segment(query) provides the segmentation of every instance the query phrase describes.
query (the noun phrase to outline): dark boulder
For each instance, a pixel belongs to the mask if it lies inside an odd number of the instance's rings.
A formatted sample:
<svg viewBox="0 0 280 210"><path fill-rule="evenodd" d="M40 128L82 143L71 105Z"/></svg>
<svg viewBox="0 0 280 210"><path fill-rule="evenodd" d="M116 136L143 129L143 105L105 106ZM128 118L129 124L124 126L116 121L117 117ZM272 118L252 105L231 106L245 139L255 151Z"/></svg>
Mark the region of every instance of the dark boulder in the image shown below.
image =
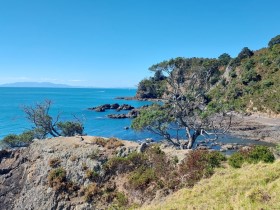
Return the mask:
<svg viewBox="0 0 280 210"><path fill-rule="evenodd" d="M125 115L127 114L109 114L108 117L114 119L120 119L129 118Z"/></svg>
<svg viewBox="0 0 280 210"><path fill-rule="evenodd" d="M125 115L129 118L136 118L138 116L139 112L137 109L134 109L132 110Z"/></svg>
<svg viewBox="0 0 280 210"><path fill-rule="evenodd" d="M124 105L120 105L117 109L117 111L126 110L130 110L134 109L134 107L130 105L126 104L122 104Z"/></svg>
<svg viewBox="0 0 280 210"><path fill-rule="evenodd" d="M115 109L119 108L120 105L117 103L113 103L115 104L111 104L110 109Z"/></svg>

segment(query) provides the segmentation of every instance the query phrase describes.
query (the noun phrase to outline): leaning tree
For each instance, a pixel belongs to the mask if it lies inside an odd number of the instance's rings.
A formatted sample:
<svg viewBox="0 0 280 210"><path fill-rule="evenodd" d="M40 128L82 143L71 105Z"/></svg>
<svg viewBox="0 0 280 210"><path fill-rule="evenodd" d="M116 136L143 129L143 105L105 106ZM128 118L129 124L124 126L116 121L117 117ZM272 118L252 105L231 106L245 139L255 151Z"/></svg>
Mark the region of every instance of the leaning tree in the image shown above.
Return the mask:
<svg viewBox="0 0 280 210"><path fill-rule="evenodd" d="M208 93L211 87L211 79L219 75L218 62L216 59L192 59L178 58L162 62L151 67L150 70L155 72L160 71L168 76L166 80L168 84L165 93L165 99L163 104L155 104L145 109L141 110L139 116L135 118L132 124L132 128L139 130L145 129L162 136L167 140L176 146L189 149L193 147L198 136L202 135L206 137L216 137L220 134L226 132L229 128L231 124L232 115L230 111L223 106L222 102L211 102ZM178 132L184 130L186 141L180 141Z"/></svg>
<svg viewBox="0 0 280 210"><path fill-rule="evenodd" d="M32 106L23 106L23 108L22 108L25 113L27 118L33 125L33 130L38 138L44 138L49 135L53 137L64 136L73 136L77 134L82 135L84 129L83 125L77 117L75 121L60 121L60 113L59 113L54 117L52 117L50 113L50 109L52 104L52 101L48 100L43 101L45 102L37 103L36 105Z"/></svg>

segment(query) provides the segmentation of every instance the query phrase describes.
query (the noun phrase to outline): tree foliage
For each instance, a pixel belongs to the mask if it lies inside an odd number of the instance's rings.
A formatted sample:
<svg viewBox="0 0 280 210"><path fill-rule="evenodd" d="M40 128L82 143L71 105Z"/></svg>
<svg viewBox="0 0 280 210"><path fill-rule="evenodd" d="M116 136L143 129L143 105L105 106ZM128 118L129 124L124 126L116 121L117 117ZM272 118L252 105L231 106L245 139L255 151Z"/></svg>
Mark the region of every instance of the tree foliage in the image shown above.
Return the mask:
<svg viewBox="0 0 280 210"><path fill-rule="evenodd" d="M77 134L82 135L84 129L83 124L79 121L70 121L62 122L64 121L59 121L60 117L60 114L58 114L54 117L53 118L50 114L50 110L52 102L50 100L46 100L46 101L39 103L38 103L34 106L25 106L24 105L23 110L25 113L27 118L33 125L33 130L39 138L44 138L48 135L50 135L54 137L63 136L72 136Z"/></svg>
<svg viewBox="0 0 280 210"><path fill-rule="evenodd" d="M280 44L280 35L278 35L276 36L269 41L268 45L270 48L277 44Z"/></svg>
<svg viewBox="0 0 280 210"><path fill-rule="evenodd" d="M225 126L224 119L227 115L227 113L222 111L222 107L217 107L214 109L207 109L208 102L209 104L207 93L211 86L211 80L219 75L219 69L218 71L219 62L215 59L199 59L195 58L191 59L178 58L167 61L164 61L149 68L152 71L160 71L167 75L166 81L167 87L165 91L166 101L164 105L154 105L146 109L141 111L139 116L133 121L132 127L137 130L145 129L151 131L160 135L177 146L191 148L192 148L197 137L201 135L207 135L207 130L211 130L216 134L218 129L225 130L229 126ZM178 136L174 136L170 130L185 130L187 142L189 143L185 146L179 141ZM221 114L219 117L216 115Z"/></svg>
<svg viewBox="0 0 280 210"><path fill-rule="evenodd" d="M26 131L21 134L18 135L14 134L10 134L4 137L1 141L1 147L8 148L23 147L27 146L32 143L33 139L36 138L35 132L33 131Z"/></svg>
<svg viewBox="0 0 280 210"><path fill-rule="evenodd" d="M238 55L237 58L241 60L247 58L249 58L254 55L253 51L251 51L248 47L244 47Z"/></svg>
<svg viewBox="0 0 280 210"><path fill-rule="evenodd" d="M218 59L220 63L220 64L225 66L228 65L231 60L232 59L230 55L226 53L224 53L218 57Z"/></svg>

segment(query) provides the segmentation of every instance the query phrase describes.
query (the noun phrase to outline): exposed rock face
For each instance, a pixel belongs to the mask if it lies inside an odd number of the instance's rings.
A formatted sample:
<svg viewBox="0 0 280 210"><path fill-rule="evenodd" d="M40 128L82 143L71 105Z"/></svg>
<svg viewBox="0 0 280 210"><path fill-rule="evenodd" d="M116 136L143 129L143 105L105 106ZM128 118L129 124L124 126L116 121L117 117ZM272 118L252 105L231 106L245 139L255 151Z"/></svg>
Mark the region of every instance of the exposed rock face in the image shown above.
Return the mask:
<svg viewBox="0 0 280 210"><path fill-rule="evenodd" d="M12 209L15 207L14 204L14 199L19 196L19 195L22 190L24 185L23 183L27 180L27 176L26 171L27 169L25 163L28 161L27 156L27 151L23 150L11 151L4 150L0 152L0 200L1 206L0 204L0 209Z"/></svg>
<svg viewBox="0 0 280 210"><path fill-rule="evenodd" d="M65 169L67 173L67 179L80 186L84 186L89 182L85 175L85 170L82 169L86 165L89 169L100 170L100 166L103 161L101 157L97 160L93 160L89 158L93 151L100 150L100 153L104 152L99 146L90 142L89 137L83 137L86 139L81 142L80 137L66 138L59 138L43 141L38 140L32 143L30 147L18 150L4 150L0 151L0 209L6 210L15 209L19 210L26 209L76 209L93 209L92 204L86 203L82 197L72 197L55 191L48 185L48 176L52 168L49 163L50 159L58 158L61 162L58 164ZM137 143L131 143L131 146L125 147L127 152L135 150L138 145Z"/></svg>
<svg viewBox="0 0 280 210"><path fill-rule="evenodd" d="M104 174L104 163L114 157L125 157L130 153L136 151L142 152L149 147L148 143L139 144L135 142L121 141L113 139L107 143L102 138L83 136L82 142L80 136L75 137L61 137L45 140L36 140L27 148L16 150L0 150L0 210L25 210L49 209L53 210L58 209L76 210L99 209L108 209L112 202L108 197L109 201L99 197L92 196L95 200L88 202L85 194L88 187L99 181L92 180L90 172L97 172L102 180L102 192L107 189L112 189L116 192L124 193L133 202L144 203L136 192L129 194L126 188L126 183L127 179L118 174L107 177L109 175ZM65 170L65 176L61 190L56 186L50 185L50 176L54 170L61 169ZM179 159L183 159L187 151L178 151L169 147L164 148L166 154L173 156L176 155ZM55 184L62 180L56 179Z"/></svg>

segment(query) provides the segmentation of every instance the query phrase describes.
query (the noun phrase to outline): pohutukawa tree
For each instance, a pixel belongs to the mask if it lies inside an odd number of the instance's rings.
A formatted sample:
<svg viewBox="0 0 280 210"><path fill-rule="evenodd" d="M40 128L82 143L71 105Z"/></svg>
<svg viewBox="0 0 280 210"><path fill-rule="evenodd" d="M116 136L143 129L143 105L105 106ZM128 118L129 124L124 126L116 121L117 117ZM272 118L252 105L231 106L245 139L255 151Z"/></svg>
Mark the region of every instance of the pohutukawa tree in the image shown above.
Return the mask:
<svg viewBox="0 0 280 210"><path fill-rule="evenodd" d="M52 102L49 100L45 100L45 101L41 103L37 103L35 106L23 106L23 110L25 113L27 118L33 125L33 130L38 138L44 138L48 135L51 135L52 137L65 136L73 136L77 134L82 135L83 133L84 128L82 123L77 119L76 121L60 121L60 113L59 113L54 117L53 118L50 114L50 110Z"/></svg>
<svg viewBox="0 0 280 210"><path fill-rule="evenodd" d="M139 130L145 129L157 134L160 135L173 144L181 148L192 148L197 138L201 135L207 138L217 138L218 135L226 132L230 128L232 116L231 112L226 110L222 103L210 103L209 98L207 94L211 87L211 83L210 80L217 75L218 67L215 60L209 60L207 65L198 65L190 64L190 59L177 58L154 65L149 69L152 71L160 71L167 75L166 81L168 85L165 91L165 101L163 105L155 104L145 109L141 110L139 116L132 122L132 128ZM178 133L179 130L184 130L186 141L180 141Z"/></svg>

